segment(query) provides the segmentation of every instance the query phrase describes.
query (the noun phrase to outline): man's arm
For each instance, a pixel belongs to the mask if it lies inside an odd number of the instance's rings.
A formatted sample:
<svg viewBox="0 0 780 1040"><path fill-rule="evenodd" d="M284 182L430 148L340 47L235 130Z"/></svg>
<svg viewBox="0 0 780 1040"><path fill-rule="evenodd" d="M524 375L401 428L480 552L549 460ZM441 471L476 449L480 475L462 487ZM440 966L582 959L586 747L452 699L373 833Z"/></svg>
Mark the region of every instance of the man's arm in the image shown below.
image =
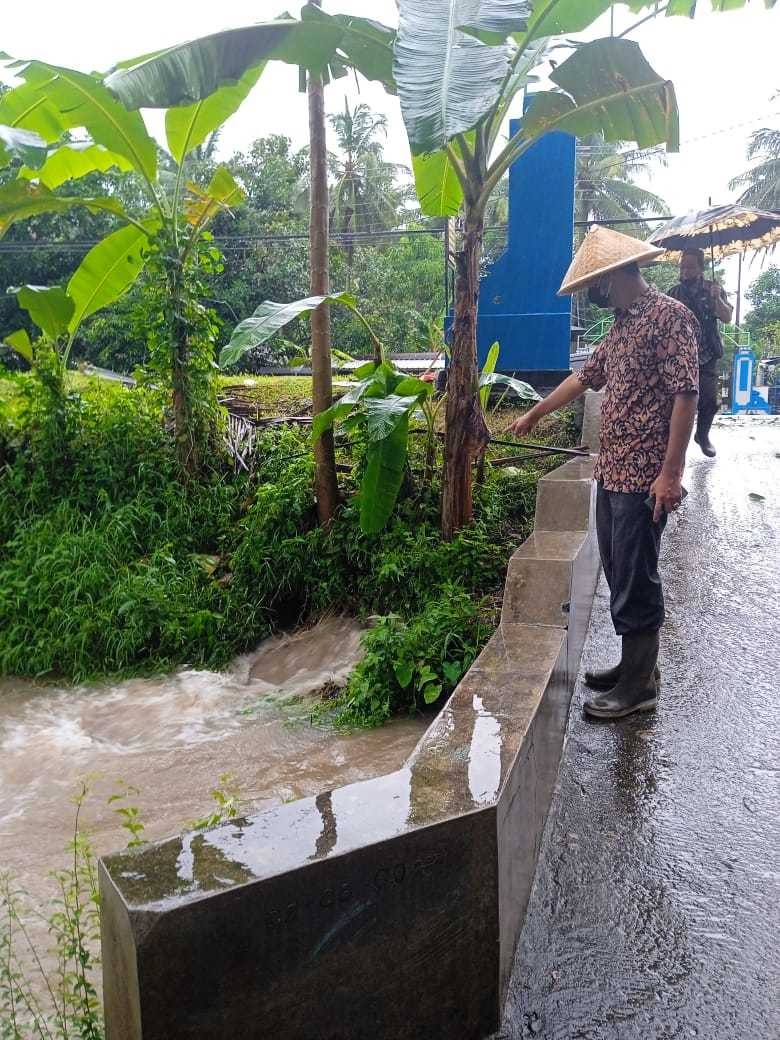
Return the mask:
<svg viewBox="0 0 780 1040"><path fill-rule="evenodd" d="M712 288L712 293L713 305L716 316L724 323L729 323L731 320L733 309L732 305L724 298L723 291L718 283L713 283Z"/></svg>
<svg viewBox="0 0 780 1040"><path fill-rule="evenodd" d="M506 430L517 436L527 435L544 416L564 406L583 394L587 388L577 376L573 374L567 377L562 383L545 398L511 424Z"/></svg>
<svg viewBox="0 0 780 1040"><path fill-rule="evenodd" d="M676 509L682 499L682 488L681 483L684 470L686 450L691 436L696 415L698 395L694 392L684 392L675 394L665 459L660 473L651 486L650 493L655 496L654 522L658 522L664 512L668 513Z"/></svg>

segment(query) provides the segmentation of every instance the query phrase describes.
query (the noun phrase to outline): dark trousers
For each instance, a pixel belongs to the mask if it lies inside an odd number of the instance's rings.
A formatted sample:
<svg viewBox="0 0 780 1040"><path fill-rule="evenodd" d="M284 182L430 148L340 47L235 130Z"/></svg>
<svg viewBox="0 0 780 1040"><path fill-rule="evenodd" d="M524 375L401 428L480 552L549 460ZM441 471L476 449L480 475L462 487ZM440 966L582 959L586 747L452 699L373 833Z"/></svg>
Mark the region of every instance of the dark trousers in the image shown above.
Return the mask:
<svg viewBox="0 0 780 1040"><path fill-rule="evenodd" d="M610 590L610 609L615 631L619 636L660 629L664 619L664 599L658 564L661 540L667 518L665 513L658 523L653 523L651 510L645 503L649 494L606 491L598 482L596 508L597 535L602 564Z"/></svg>
<svg viewBox="0 0 780 1040"><path fill-rule="evenodd" d="M720 359L714 359L699 367L699 394L697 408L699 426L705 426L708 432L712 420L719 410L720 406L719 394L720 386Z"/></svg>

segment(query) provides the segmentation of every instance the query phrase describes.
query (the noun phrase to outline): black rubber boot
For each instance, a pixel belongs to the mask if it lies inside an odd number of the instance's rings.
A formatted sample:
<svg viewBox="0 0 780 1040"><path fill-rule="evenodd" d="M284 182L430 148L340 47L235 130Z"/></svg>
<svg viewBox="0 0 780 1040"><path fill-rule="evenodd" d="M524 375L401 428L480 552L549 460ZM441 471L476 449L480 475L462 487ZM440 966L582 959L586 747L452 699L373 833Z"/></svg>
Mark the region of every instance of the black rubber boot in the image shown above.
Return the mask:
<svg viewBox="0 0 780 1040"><path fill-rule="evenodd" d="M699 414L696 431L694 435L694 440L700 447L705 456L712 458L716 456L716 450L709 438L709 432L715 415L703 415Z"/></svg>
<svg viewBox="0 0 780 1040"><path fill-rule="evenodd" d="M658 693L655 676L660 640L658 631L623 635L623 649L619 680L613 688L601 696L585 702L584 709L588 715L603 719L619 719L638 712L655 710Z"/></svg>
<svg viewBox="0 0 780 1040"><path fill-rule="evenodd" d="M622 661L610 668L602 670L586 670L584 677L584 683L594 689L605 690L610 690L616 685L620 677ZM660 683L661 677L660 669L657 664L654 671L654 676L656 683Z"/></svg>

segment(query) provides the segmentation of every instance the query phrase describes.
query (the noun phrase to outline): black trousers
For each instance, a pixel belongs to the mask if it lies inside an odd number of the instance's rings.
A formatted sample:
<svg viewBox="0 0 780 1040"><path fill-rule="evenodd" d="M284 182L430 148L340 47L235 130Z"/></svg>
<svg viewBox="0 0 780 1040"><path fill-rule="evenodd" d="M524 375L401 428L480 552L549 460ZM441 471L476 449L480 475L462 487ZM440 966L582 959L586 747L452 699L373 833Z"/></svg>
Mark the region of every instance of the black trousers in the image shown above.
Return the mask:
<svg viewBox="0 0 780 1040"><path fill-rule="evenodd" d="M615 632L620 635L659 630L664 620L664 598L658 567L661 539L668 516L663 515L658 523L653 523L651 509L646 505L647 493L629 493L608 491L598 482L596 509L597 535L602 564L610 590L610 609Z"/></svg>
<svg viewBox="0 0 780 1040"><path fill-rule="evenodd" d="M699 394L697 406L698 421L702 425L707 425L707 429L720 408L719 394L720 382L720 359L714 359L699 367Z"/></svg>

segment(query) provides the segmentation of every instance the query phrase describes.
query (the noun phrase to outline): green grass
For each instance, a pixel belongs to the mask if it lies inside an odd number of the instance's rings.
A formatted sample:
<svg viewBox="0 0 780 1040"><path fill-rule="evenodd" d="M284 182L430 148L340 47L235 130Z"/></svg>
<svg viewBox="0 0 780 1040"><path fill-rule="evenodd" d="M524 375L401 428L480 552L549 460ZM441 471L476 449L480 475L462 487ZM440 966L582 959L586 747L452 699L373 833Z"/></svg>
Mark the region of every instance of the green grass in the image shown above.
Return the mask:
<svg viewBox="0 0 780 1040"><path fill-rule="evenodd" d="M248 376L219 376L218 381L220 396L234 394L255 404L261 413L280 415L310 414L313 394L312 377L300 376L281 377L273 376Z"/></svg>

